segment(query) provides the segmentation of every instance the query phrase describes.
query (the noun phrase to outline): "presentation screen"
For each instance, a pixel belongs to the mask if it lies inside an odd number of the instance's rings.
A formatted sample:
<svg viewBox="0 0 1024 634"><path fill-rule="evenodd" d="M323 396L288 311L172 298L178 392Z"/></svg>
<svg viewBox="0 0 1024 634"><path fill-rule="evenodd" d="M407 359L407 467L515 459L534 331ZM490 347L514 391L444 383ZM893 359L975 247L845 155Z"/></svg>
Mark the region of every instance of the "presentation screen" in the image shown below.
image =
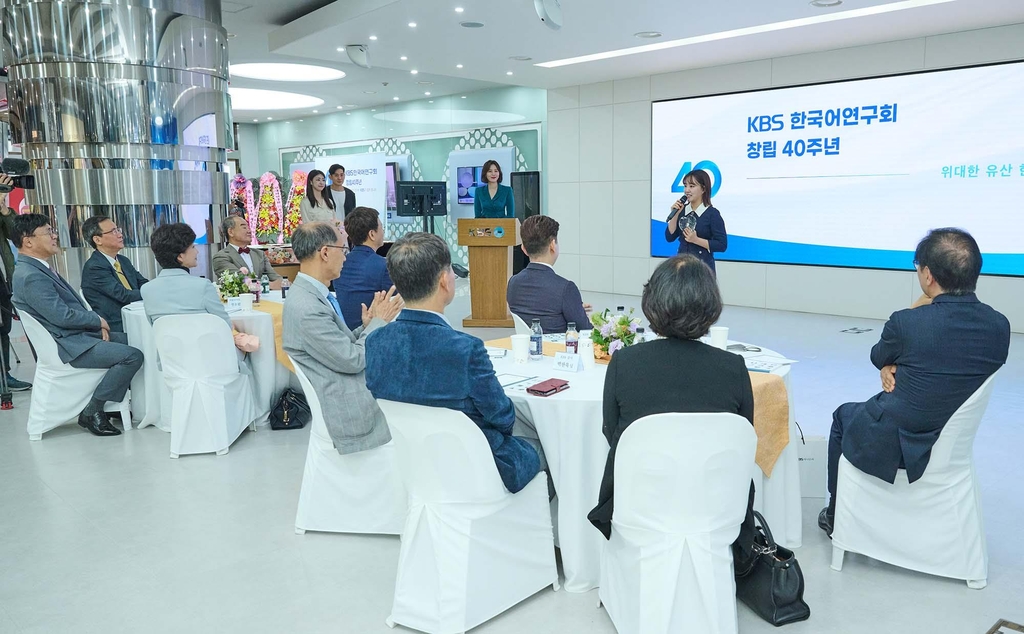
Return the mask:
<svg viewBox="0 0 1024 634"><path fill-rule="evenodd" d="M482 167L457 167L458 191L457 199L459 204L473 204L475 191L476 188L483 185L482 178Z"/></svg>
<svg viewBox="0 0 1024 634"><path fill-rule="evenodd" d="M915 245L931 228L960 227L974 235L984 256L983 274L1024 276L1024 125L1020 115L1024 97L1024 63L1006 64L666 101L653 103L651 255L668 257L678 252L679 243L666 241L665 232L671 205L683 195L683 176L691 169L706 169L712 180L712 203L722 214L728 233L728 249L715 258L734 261L912 270Z"/></svg>

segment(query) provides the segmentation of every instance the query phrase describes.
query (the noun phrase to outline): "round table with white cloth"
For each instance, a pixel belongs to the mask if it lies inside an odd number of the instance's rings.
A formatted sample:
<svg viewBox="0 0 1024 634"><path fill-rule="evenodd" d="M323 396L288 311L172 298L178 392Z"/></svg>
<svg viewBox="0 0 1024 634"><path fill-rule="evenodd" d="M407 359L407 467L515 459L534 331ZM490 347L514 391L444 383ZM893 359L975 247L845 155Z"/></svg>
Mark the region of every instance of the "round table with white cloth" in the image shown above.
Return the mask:
<svg viewBox="0 0 1024 634"><path fill-rule="evenodd" d="M166 391L159 368L157 350L152 327L144 311L143 302L135 302L122 308L122 317L129 344L141 350L145 357L143 368L133 379L131 386L133 420L142 428L151 424L165 431L170 431L169 412L162 412L161 395ZM229 314L234 328L238 331L257 336L260 340L260 349L249 354L259 417L256 422L261 425L266 423L270 412L282 392L289 387L291 375L276 359L275 335L272 316L256 311L237 311ZM263 301L280 301L280 293L266 297Z"/></svg>
<svg viewBox="0 0 1024 634"><path fill-rule="evenodd" d="M584 592L599 586L601 553L604 537L586 518L596 504L610 446L603 434L603 393L606 365L596 364L576 374L554 371L552 357L517 365L509 352L502 358L492 359L495 371L503 385L512 379L506 375L534 378L504 388L518 408L529 411L544 450L558 498L556 525L565 578L564 588L571 592ZM758 471L754 481L756 491L755 508L763 513L778 543L789 548L798 548L802 542L801 501L798 467L798 444L800 436L796 427L789 367L785 365L772 372L783 377L789 399L789 419L790 441L778 458L769 478ZM569 381L570 389L545 398L529 395L525 388L549 378L560 378ZM761 348L758 358L782 355Z"/></svg>

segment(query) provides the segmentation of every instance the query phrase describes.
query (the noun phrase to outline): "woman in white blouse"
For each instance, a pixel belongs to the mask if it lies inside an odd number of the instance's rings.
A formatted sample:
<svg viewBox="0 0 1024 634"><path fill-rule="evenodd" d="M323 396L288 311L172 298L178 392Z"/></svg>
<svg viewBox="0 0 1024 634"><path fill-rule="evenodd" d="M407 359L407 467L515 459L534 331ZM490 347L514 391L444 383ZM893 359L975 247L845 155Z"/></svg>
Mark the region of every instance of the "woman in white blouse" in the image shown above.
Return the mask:
<svg viewBox="0 0 1024 634"><path fill-rule="evenodd" d="M311 170L307 177L306 195L300 203L300 210L301 222L336 221L336 210L333 198L325 191L326 181L324 173L319 170Z"/></svg>

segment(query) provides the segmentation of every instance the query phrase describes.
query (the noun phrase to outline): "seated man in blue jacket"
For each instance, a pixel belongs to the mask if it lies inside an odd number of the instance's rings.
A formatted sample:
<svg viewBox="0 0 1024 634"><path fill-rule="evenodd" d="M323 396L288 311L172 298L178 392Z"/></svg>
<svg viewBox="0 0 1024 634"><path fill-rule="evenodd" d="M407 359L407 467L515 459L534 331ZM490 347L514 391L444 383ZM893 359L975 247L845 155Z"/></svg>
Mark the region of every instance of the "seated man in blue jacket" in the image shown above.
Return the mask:
<svg viewBox="0 0 1024 634"><path fill-rule="evenodd" d="M142 299L140 289L148 280L137 271L128 258L119 254L124 247L122 230L107 216L98 215L89 218L82 225L83 238L94 248L94 252L83 268L81 282L82 293L92 309L109 323L111 332L123 332L121 312L122 307Z"/></svg>
<svg viewBox="0 0 1024 634"><path fill-rule="evenodd" d="M368 207L357 207L345 216L344 225L351 247L340 275L332 284L340 306L342 317L349 329L354 331L363 325L362 316L362 305L370 306L376 294L381 291L387 292L392 288L392 282L387 271L386 260L375 252L384 244L384 232L378 211Z"/></svg>
<svg viewBox="0 0 1024 634"><path fill-rule="evenodd" d="M559 223L551 217L536 215L526 219L521 227L522 249L530 258L530 264L509 280L507 288L507 302L511 312L517 315L529 326L533 319L539 319L543 333L566 333L568 322L574 322L578 331L592 328L586 311L591 307L583 303L579 289L575 283L558 275L553 267L559 255L558 238Z"/></svg>
<svg viewBox="0 0 1024 634"><path fill-rule="evenodd" d="M515 408L500 386L483 343L479 338L454 330L442 312L455 296L455 279L448 247L440 237L429 233L410 233L396 242L387 256L388 271L406 306L393 323L372 333L366 340L366 385L375 398L435 407L443 407L463 412L478 425L489 443L498 472L506 488L513 493L522 490L543 467L539 441L529 422L517 417ZM513 434L513 428L528 438Z"/></svg>

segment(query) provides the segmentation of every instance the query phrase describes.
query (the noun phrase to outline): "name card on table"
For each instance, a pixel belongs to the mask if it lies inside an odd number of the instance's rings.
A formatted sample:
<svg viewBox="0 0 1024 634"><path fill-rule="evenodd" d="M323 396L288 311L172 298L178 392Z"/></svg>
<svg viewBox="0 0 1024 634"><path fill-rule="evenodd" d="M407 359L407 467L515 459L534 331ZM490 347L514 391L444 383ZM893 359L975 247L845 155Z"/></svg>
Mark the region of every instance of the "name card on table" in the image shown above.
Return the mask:
<svg viewBox="0 0 1024 634"><path fill-rule="evenodd" d="M579 354L567 352L557 352L554 358L554 369L558 371L567 372L579 372L584 370L582 358Z"/></svg>

